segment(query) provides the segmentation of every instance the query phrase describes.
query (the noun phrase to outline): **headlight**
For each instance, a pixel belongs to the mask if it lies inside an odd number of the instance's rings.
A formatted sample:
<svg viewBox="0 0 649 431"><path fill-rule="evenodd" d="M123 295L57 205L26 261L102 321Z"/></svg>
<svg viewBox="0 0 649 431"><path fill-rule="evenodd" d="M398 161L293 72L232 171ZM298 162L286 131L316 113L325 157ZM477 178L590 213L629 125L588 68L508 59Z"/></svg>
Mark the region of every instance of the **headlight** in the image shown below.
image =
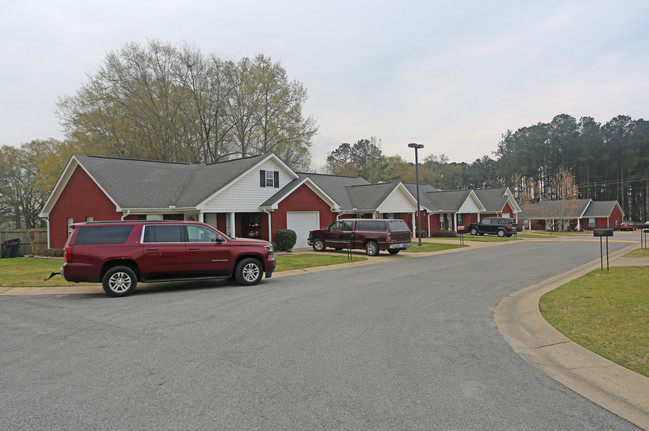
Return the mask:
<svg viewBox="0 0 649 431"><path fill-rule="evenodd" d="M264 248L270 253L270 257L274 257L274 249L272 244L269 244L264 246Z"/></svg>

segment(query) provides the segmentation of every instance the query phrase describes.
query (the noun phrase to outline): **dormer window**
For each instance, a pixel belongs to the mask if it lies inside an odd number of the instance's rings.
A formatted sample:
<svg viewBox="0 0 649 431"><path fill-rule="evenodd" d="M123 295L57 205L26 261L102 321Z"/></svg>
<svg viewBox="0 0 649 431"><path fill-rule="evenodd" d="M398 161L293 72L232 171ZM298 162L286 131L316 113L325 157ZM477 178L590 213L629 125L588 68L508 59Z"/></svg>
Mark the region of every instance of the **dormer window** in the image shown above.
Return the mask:
<svg viewBox="0 0 649 431"><path fill-rule="evenodd" d="M279 188L279 171L260 170L260 187Z"/></svg>

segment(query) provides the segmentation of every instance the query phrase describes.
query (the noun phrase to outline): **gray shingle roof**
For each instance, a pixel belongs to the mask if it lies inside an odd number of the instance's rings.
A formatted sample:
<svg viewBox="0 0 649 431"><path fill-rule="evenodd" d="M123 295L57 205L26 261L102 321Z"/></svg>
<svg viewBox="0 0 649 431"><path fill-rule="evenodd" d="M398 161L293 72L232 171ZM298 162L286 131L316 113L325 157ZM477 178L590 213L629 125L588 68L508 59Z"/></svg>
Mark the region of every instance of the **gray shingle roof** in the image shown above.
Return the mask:
<svg viewBox="0 0 649 431"><path fill-rule="evenodd" d="M344 209L373 210L377 209L386 198L392 193L399 183L381 183L379 184L372 184L348 186L346 188L352 207Z"/></svg>
<svg viewBox="0 0 649 431"><path fill-rule="evenodd" d="M599 217L609 217L613 211L618 201L592 201L584 213L584 217L598 218Z"/></svg>
<svg viewBox="0 0 649 431"><path fill-rule="evenodd" d="M428 192L424 194L425 198L429 205L424 205L424 199L422 199L422 205L433 211L451 212L458 211L462 205L466 200L471 192L470 190L462 190L458 191L442 191Z"/></svg>
<svg viewBox="0 0 649 431"><path fill-rule="evenodd" d="M478 198L482 203L485 208L486 212L498 212L502 211L504 207L507 202L508 198L505 194L507 191L507 187L501 187L503 188L485 189L474 190Z"/></svg>
<svg viewBox="0 0 649 431"><path fill-rule="evenodd" d="M526 204L522 206L523 213L521 217L528 219L567 218L580 218L591 201L590 199L579 199L577 200L565 200L543 201L532 204Z"/></svg>
<svg viewBox="0 0 649 431"><path fill-rule="evenodd" d="M76 155L75 157L83 167L121 208L167 208L172 205L179 207L191 207L197 205L269 155L264 155L207 165L124 159L94 156Z"/></svg>

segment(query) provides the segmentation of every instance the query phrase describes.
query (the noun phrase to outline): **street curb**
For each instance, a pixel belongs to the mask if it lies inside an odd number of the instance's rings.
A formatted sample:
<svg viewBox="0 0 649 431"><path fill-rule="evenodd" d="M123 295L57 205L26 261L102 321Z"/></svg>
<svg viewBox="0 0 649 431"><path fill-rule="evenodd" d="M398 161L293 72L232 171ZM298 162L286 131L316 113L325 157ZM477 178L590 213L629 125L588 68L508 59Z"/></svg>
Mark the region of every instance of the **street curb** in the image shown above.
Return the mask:
<svg viewBox="0 0 649 431"><path fill-rule="evenodd" d="M620 417L644 429L649 429L649 378L622 367L588 350L569 339L549 324L542 316L539 309L539 301L542 295L572 280L600 267L600 259L591 262L514 293L502 299L494 311L494 318L497 328L516 353L555 380L570 389ZM612 253L610 259L614 265L616 260L638 246L634 245Z"/></svg>

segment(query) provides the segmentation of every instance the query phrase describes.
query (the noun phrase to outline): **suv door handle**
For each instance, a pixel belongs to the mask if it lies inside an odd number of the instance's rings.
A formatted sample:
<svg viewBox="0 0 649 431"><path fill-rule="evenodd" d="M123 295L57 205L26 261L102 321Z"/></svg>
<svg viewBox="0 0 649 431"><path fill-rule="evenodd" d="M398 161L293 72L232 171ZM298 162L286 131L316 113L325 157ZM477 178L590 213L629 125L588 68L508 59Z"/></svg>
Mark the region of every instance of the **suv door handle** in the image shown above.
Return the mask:
<svg viewBox="0 0 649 431"><path fill-rule="evenodd" d="M197 251L201 249L197 247L191 247L193 248L188 248L188 250L193 251Z"/></svg>
<svg viewBox="0 0 649 431"><path fill-rule="evenodd" d="M155 248L149 248L145 251L156 251L159 249Z"/></svg>

